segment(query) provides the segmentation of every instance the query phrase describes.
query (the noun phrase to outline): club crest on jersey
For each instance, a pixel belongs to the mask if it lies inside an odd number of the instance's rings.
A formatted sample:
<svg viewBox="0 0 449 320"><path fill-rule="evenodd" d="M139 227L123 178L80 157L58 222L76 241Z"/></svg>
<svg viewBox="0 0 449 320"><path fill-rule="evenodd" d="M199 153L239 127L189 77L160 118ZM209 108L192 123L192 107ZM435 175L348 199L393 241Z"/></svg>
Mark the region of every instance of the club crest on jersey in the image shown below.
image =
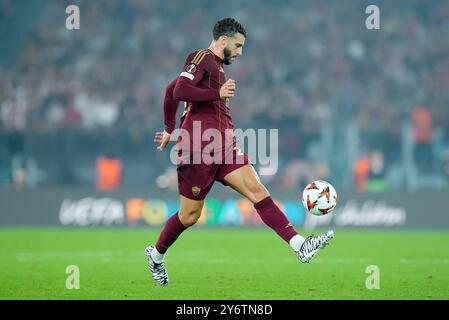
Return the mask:
<svg viewBox="0 0 449 320"><path fill-rule="evenodd" d="M192 187L192 193L195 197L196 196L200 193L201 190L202 189L197 186L193 186L195 187Z"/></svg>
<svg viewBox="0 0 449 320"><path fill-rule="evenodd" d="M187 72L191 74L195 73L197 66L193 63L189 65L188 65L185 70Z"/></svg>

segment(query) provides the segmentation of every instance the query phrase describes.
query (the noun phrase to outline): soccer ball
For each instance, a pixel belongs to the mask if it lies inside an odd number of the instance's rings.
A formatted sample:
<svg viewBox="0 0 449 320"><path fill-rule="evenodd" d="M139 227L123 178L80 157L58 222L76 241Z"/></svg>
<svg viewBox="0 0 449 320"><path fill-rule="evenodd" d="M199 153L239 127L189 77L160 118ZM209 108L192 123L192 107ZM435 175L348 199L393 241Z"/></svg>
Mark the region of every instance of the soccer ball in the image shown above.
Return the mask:
<svg viewBox="0 0 449 320"><path fill-rule="evenodd" d="M317 180L307 185L303 192L302 198L302 202L307 211L312 214L319 216L328 214L333 211L337 203L337 194L333 186L329 183L321 180Z"/></svg>

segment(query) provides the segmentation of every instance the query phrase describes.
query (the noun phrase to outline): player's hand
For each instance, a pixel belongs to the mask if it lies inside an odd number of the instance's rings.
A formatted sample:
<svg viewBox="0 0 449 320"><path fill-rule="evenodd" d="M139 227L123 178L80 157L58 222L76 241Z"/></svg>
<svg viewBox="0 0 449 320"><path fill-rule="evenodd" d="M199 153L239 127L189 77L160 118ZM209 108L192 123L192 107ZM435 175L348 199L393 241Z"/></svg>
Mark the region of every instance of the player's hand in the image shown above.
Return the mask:
<svg viewBox="0 0 449 320"><path fill-rule="evenodd" d="M171 134L165 131L161 132L156 132L154 140L155 143L159 145L157 148L158 149L162 151L164 149L165 149L170 140Z"/></svg>
<svg viewBox="0 0 449 320"><path fill-rule="evenodd" d="M235 80L231 79L228 79L222 86L220 89L219 94L220 92L220 99L225 100L223 99L228 99L234 97L236 86Z"/></svg>

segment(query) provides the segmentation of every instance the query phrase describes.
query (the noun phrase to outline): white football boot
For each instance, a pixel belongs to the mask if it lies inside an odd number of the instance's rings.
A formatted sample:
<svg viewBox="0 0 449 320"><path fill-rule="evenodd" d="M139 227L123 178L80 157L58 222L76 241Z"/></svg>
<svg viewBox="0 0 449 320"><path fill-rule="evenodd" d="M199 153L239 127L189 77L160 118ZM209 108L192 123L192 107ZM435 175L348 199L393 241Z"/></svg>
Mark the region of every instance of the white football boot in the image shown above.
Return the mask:
<svg viewBox="0 0 449 320"><path fill-rule="evenodd" d="M319 236L314 236L312 235L306 238L297 254L301 262L305 263L309 263L313 257L318 251L326 246L334 236L334 230L330 230Z"/></svg>
<svg viewBox="0 0 449 320"><path fill-rule="evenodd" d="M163 286L167 286L168 284L168 280L169 280L167 271L164 262L158 263L154 262L151 256L151 252L153 251L155 247L154 246L150 246L145 249L145 255L147 258L152 277L156 282L158 284Z"/></svg>

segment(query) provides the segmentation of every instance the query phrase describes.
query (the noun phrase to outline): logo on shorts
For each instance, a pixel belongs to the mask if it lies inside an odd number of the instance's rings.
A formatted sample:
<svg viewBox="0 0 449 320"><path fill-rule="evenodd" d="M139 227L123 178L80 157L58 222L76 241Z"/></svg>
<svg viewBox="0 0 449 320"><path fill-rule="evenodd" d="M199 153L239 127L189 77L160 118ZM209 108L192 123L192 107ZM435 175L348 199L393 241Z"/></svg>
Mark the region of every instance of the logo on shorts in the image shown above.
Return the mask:
<svg viewBox="0 0 449 320"><path fill-rule="evenodd" d="M193 186L195 187L192 187L192 192L194 196L197 196L200 192L201 190L202 189L197 186Z"/></svg>

